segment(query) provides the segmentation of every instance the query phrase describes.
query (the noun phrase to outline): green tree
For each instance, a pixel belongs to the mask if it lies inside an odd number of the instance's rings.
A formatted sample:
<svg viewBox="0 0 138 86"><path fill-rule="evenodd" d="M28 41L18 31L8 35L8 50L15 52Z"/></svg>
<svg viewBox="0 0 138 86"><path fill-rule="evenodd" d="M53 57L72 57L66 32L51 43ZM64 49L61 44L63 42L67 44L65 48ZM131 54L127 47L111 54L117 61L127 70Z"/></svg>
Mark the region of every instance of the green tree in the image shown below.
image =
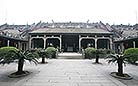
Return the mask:
<svg viewBox="0 0 138 86"><path fill-rule="evenodd" d="M126 50L125 49L124 55L130 58L127 59L129 63L133 64L137 64L138 58L138 48L130 48Z"/></svg>
<svg viewBox="0 0 138 86"><path fill-rule="evenodd" d="M42 59L41 63L47 63L45 60L45 58L47 58L45 49L38 49L37 51L39 55Z"/></svg>
<svg viewBox="0 0 138 86"><path fill-rule="evenodd" d="M124 74L123 69L123 63L124 65L127 61L128 62L132 64L133 64L137 63L135 62L138 61L138 49L134 48L130 48L126 50L125 50L124 54L110 54L105 58L108 58L108 61L109 63L114 62L112 63L117 63L118 69L118 70L119 71L115 72L117 76L125 77L129 79L132 79L132 77L128 76L130 75Z"/></svg>
<svg viewBox="0 0 138 86"><path fill-rule="evenodd" d="M112 63L110 62L115 63L117 63L118 69L117 75L120 76L124 76L123 69L123 65L126 61L126 58L128 58L123 55L115 54L111 54L106 57L107 58L111 58L109 59L108 59L108 63Z"/></svg>
<svg viewBox="0 0 138 86"><path fill-rule="evenodd" d="M85 58L86 58L90 59L95 58L95 63L99 63L99 58L104 58L107 53L105 52L108 50L102 49L97 49L90 47L89 47L85 49Z"/></svg>
<svg viewBox="0 0 138 86"><path fill-rule="evenodd" d="M52 47L47 47L45 51L46 53L47 58L56 58L56 50L57 52L56 48Z"/></svg>
<svg viewBox="0 0 138 86"><path fill-rule="evenodd" d="M18 68L17 72L13 73L16 75L20 75L25 73L25 71L23 71L23 68L25 60L29 60L27 61L32 62L30 61L34 62L36 65L38 61L37 60L38 56L39 57L37 53L34 51L28 51L30 50L25 51L21 51L18 49L14 47L3 47L1 48L0 49L0 63L4 65L4 64L8 64L14 62L16 60L18 60Z"/></svg>
<svg viewBox="0 0 138 86"><path fill-rule="evenodd" d="M85 49L84 54L85 52L85 57L86 59L90 59L95 58L96 49L91 47L89 47Z"/></svg>
<svg viewBox="0 0 138 86"><path fill-rule="evenodd" d="M111 50L105 49L97 49L95 53L96 55L95 59L96 57L95 62L95 63L99 63L99 58L105 58L108 54L115 53Z"/></svg>
<svg viewBox="0 0 138 86"><path fill-rule="evenodd" d="M113 72L112 71L111 76L118 78L128 80L133 78L127 74L124 73L123 68L123 63L125 66L125 64L128 60L129 56L126 56L122 54L121 55L117 54L111 54L106 57L107 59L108 57L108 63L112 63L110 62L115 63L117 63L118 69L118 71L117 72Z"/></svg>
<svg viewBox="0 0 138 86"><path fill-rule="evenodd" d="M99 59L101 54L103 54L104 51L101 49L97 49L95 53L96 55L95 59L95 63L99 63Z"/></svg>

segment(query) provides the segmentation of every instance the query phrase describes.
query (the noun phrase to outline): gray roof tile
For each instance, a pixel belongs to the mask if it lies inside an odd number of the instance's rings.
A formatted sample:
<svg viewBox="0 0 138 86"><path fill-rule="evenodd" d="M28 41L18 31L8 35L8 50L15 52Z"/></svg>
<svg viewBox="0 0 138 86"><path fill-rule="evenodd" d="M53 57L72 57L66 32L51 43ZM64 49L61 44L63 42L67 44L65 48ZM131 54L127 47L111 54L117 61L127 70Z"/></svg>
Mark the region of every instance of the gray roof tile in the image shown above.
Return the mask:
<svg viewBox="0 0 138 86"><path fill-rule="evenodd" d="M111 34L111 32L101 29L96 28L94 29L87 29L89 28L85 29L75 28L76 29L71 28L67 29L68 28L62 29L64 28L41 28L43 29L38 29L31 32L29 33L100 33Z"/></svg>

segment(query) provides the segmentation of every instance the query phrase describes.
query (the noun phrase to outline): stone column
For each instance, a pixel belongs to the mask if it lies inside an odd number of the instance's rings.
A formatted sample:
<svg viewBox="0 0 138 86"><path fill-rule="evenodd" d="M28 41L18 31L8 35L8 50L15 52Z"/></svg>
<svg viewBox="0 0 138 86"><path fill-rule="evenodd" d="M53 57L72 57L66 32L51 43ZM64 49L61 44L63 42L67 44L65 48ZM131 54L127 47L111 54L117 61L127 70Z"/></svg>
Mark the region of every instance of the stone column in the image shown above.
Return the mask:
<svg viewBox="0 0 138 86"><path fill-rule="evenodd" d="M112 39L109 39L109 49L113 50L111 49L113 49L113 44Z"/></svg>
<svg viewBox="0 0 138 86"><path fill-rule="evenodd" d="M15 46L19 48L18 49L22 50L21 42L19 40L18 42L18 46Z"/></svg>
<svg viewBox="0 0 138 86"><path fill-rule="evenodd" d="M82 41L81 35L79 35L79 52L81 52L81 39Z"/></svg>
<svg viewBox="0 0 138 86"><path fill-rule="evenodd" d="M27 44L26 42L24 46L25 50L29 50L29 46L30 48L28 41Z"/></svg>
<svg viewBox="0 0 138 86"><path fill-rule="evenodd" d="M60 48L59 46L61 52L62 47L62 36L61 34L59 39L60 41Z"/></svg>
<svg viewBox="0 0 138 86"><path fill-rule="evenodd" d="M46 49L46 38L43 38L44 42L44 47L42 48Z"/></svg>
<svg viewBox="0 0 138 86"><path fill-rule="evenodd" d="M32 44L31 46L32 38L30 38L29 41L29 49L30 51Z"/></svg>
<svg viewBox="0 0 138 86"><path fill-rule="evenodd" d="M133 41L133 48L136 48L136 43L137 42Z"/></svg>
<svg viewBox="0 0 138 86"><path fill-rule="evenodd" d="M97 40L99 39L95 39L95 49L97 49Z"/></svg>
<svg viewBox="0 0 138 86"><path fill-rule="evenodd" d="M7 46L11 45L10 44L10 40L7 40Z"/></svg>

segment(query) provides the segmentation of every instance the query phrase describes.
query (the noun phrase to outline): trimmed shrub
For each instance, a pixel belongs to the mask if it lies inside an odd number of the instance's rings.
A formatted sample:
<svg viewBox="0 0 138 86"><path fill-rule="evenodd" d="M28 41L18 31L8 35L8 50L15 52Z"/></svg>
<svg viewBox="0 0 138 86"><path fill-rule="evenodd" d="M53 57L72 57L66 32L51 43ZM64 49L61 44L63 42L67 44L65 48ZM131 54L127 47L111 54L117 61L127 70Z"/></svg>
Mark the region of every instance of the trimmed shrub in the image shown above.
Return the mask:
<svg viewBox="0 0 138 86"><path fill-rule="evenodd" d="M45 63L45 58L48 58L46 57L46 53L45 49L39 48L37 49L35 49L35 50L39 56L39 58L42 58L42 62L40 63Z"/></svg>
<svg viewBox="0 0 138 86"><path fill-rule="evenodd" d="M47 56L46 55L46 53L45 49L38 48L37 50L36 48L36 51L38 54L40 58Z"/></svg>
<svg viewBox="0 0 138 86"><path fill-rule="evenodd" d="M46 54L47 58L56 58L56 48L52 47L48 47L45 51L46 51Z"/></svg>
<svg viewBox="0 0 138 86"><path fill-rule="evenodd" d="M18 49L15 47L1 47L0 50L0 63L2 64L6 64L7 63L8 64L12 62L14 62L15 59L19 59L17 52L18 53L19 53L19 49Z"/></svg>
<svg viewBox="0 0 138 86"><path fill-rule="evenodd" d="M85 58L88 59L95 58L96 49L91 47L89 47L85 49Z"/></svg>
<svg viewBox="0 0 138 86"><path fill-rule="evenodd" d="M124 55L128 57L127 61L132 64L136 64L136 61L138 61L138 48L130 48L126 50L125 49Z"/></svg>
<svg viewBox="0 0 138 86"><path fill-rule="evenodd" d="M97 49L99 52L99 58L104 58L109 54L114 54L116 53L112 50L108 49Z"/></svg>
<svg viewBox="0 0 138 86"><path fill-rule="evenodd" d="M96 52L96 56L100 56L98 57L101 58L105 57L106 53L106 50L104 49L97 49Z"/></svg>

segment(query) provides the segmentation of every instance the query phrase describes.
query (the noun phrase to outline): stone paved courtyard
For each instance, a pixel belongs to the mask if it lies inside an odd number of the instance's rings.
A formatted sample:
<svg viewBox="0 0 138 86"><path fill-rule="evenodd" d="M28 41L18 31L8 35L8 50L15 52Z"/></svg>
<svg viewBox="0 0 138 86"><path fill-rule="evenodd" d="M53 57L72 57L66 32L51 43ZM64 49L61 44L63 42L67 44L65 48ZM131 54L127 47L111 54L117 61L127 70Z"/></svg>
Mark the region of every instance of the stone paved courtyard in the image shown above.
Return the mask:
<svg viewBox="0 0 138 86"><path fill-rule="evenodd" d="M48 64L38 64L36 67L33 63L31 64L30 65L27 61L25 64L25 70L28 70L32 72L29 76L24 77L20 78L8 78L7 75L15 71L17 64L13 63L13 64L2 66L1 64L0 69L0 86L138 86L138 66L131 65L127 65L124 69L126 70L124 72L128 73L129 75L133 76L133 79L131 80L121 80L110 76L109 73L117 70L117 65L112 64L108 64L104 59L100 59L100 62L103 64L93 64L94 60L76 59L50 59L49 61L48 59Z"/></svg>

